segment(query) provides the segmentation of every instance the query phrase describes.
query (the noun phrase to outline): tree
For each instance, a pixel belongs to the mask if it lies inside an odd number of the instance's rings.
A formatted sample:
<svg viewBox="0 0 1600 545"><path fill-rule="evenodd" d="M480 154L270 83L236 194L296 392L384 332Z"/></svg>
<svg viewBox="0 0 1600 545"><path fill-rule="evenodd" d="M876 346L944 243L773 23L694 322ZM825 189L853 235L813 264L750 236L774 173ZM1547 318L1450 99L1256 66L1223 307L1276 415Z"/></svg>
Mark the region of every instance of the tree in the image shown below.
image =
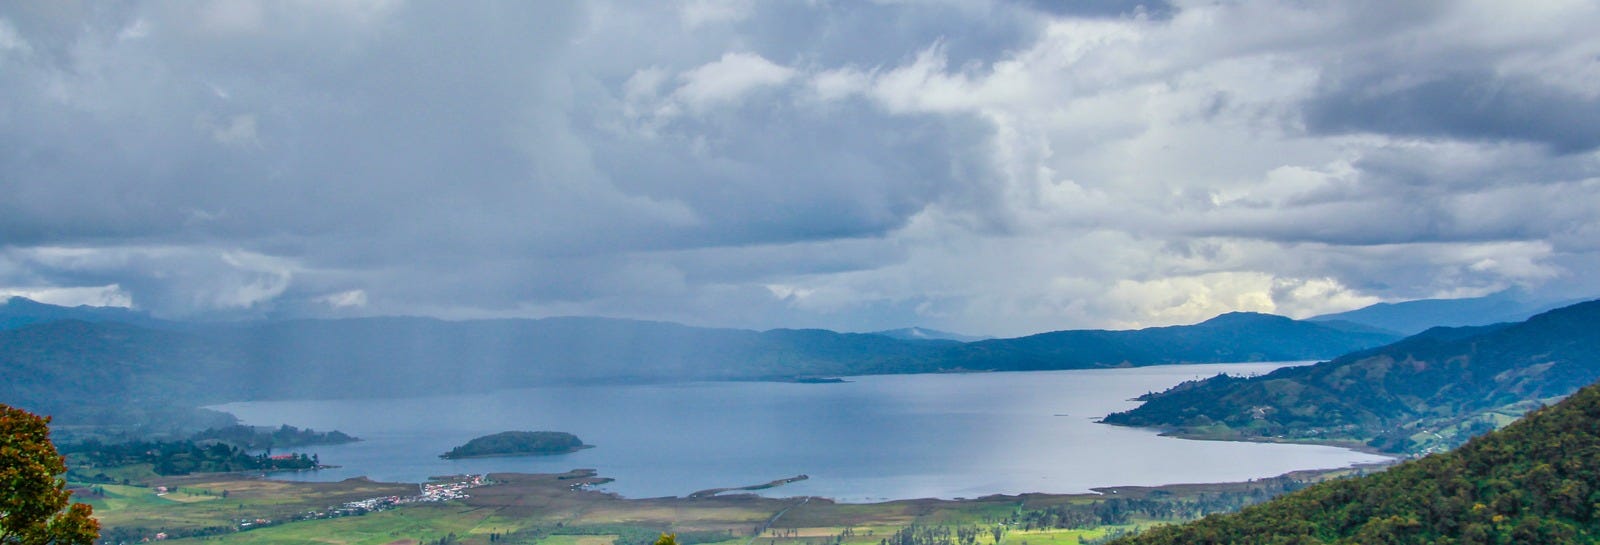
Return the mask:
<svg viewBox="0 0 1600 545"><path fill-rule="evenodd" d="M0 545L90 545L98 538L99 524L92 516L92 507L81 503L68 504L71 492L65 489L65 481L58 477L66 471L65 460L49 440L49 417L41 417L0 403Z"/></svg>
<svg viewBox="0 0 1600 545"><path fill-rule="evenodd" d="M678 545L676 534L662 533L659 538L655 541L654 545Z"/></svg>

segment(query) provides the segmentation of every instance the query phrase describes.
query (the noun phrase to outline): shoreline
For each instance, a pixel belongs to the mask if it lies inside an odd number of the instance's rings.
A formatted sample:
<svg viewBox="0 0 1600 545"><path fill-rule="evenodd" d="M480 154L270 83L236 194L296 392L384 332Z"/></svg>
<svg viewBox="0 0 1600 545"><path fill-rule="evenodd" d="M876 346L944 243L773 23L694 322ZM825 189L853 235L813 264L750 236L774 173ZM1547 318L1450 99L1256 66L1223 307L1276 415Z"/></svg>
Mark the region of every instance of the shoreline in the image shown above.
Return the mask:
<svg viewBox="0 0 1600 545"><path fill-rule="evenodd" d="M1156 431L1160 436L1188 440L1245 443L1307 445L1333 447L1392 459L1391 464L1415 458L1411 454L1383 451L1353 439L1340 440L1336 439L1324 439L1205 434L1187 431L1183 428L1156 426L1132 426L1105 422L1097 419L1096 424L1106 425L1124 428Z"/></svg>
<svg viewBox="0 0 1600 545"><path fill-rule="evenodd" d="M1390 453L1384 453L1354 442L1300 441L1258 437L1232 437L1204 436L1146 426L1154 434L1175 439L1182 439L1264 444L1274 443L1331 446L1344 454L1336 454L1331 451L1303 460L1307 464L1277 463L1265 459L1261 465L1251 465L1240 471L1216 472L1197 471L1186 474L1179 472L1166 472L1163 478L1152 478L1131 470L1120 476L1129 478L1105 479L1079 479L1071 482L1077 486L1061 486L1055 490L1038 493L1061 494L1081 494L1101 485L1113 488L1130 485L1147 486L1183 483L1224 483L1231 479L1249 476L1255 478L1269 478L1274 475L1306 469L1317 470L1348 468L1360 463L1390 463L1403 458ZM889 489L887 493L874 493L866 487L854 487L840 485L833 479L827 479L823 483L809 483L800 489L835 495L847 502L864 504L905 499L914 494L933 494L942 498L969 497L993 493L1017 494L1037 489L1039 482L1018 481L1014 486L976 487L946 490L940 487L917 489ZM641 493L653 496L668 494L684 494L706 496L742 490L772 497L792 493L787 490L775 492L764 492L768 487L720 486L729 483L729 479L716 478L719 467L692 467L704 472L707 478L687 478L674 480L670 486L644 487L644 483L653 483L651 474L633 474L625 481L606 488L626 491L636 489ZM442 459L449 460L468 460L478 458L522 458L530 456L557 456L579 452L577 449L549 453L524 453L488 454ZM1180 370L1182 375L1214 373L1218 370L1208 368L1216 364L1178 364L1158 366ZM1269 369L1301 362L1243 362L1222 365L1248 365L1237 372L1259 373L1265 371L1255 365L1269 365ZM299 477L288 475L280 476L298 481L323 481L348 475L354 475L363 468L356 467L322 477ZM556 469L567 464L557 461L543 461L536 464L518 464L522 467L542 472ZM466 466L488 471L518 468L509 462L501 463L495 462ZM412 471L387 471L387 477L409 481L426 474ZM751 483L772 476L746 472L733 483ZM1061 407L1044 405L1037 407L1053 416L1062 416ZM1068 467L1046 468L1040 473L1076 471ZM1085 409L1071 413L1080 417L1095 414ZM1092 370L1060 370L1052 373L1084 373ZM817 468L797 467L792 469L806 469L811 472L828 473ZM368 469L384 472L387 466L378 465ZM850 379L863 379L874 375L851 376ZM981 472L981 469L971 469L967 473ZM1118 409L1100 409L1104 411L1113 411Z"/></svg>
<svg viewBox="0 0 1600 545"><path fill-rule="evenodd" d="M1002 499L1041 498L1062 499L1102 499L1116 495L1126 497L1130 494L1139 495L1233 489L1247 487L1268 481L1284 479L1315 482L1351 473L1361 474L1385 470L1404 461L1398 459L1393 462L1363 463L1337 468L1295 470L1269 477L1238 481L1169 483L1157 485L1116 485L1092 488L1090 492L1052 493L1048 492L995 493L978 496L945 498L934 497L900 498L862 502L844 501L824 496L792 496L770 497L750 493L730 494L726 492L767 490L810 479L804 474L748 486L704 489L683 496L629 497L610 491L598 490L593 487L616 481L591 468L579 468L560 473L491 472L483 475L495 480L525 481L530 480L551 480L568 482L570 490L602 495L623 502L648 502L706 500L780 501L805 498L837 504L867 506L881 506L895 504L952 503L987 503ZM331 484L354 481L377 484L417 486L464 476L435 476L424 482L376 481L364 475L331 482L312 482L275 479L269 475L241 473L210 473L179 476L161 480L204 481L211 477L240 477L288 485Z"/></svg>

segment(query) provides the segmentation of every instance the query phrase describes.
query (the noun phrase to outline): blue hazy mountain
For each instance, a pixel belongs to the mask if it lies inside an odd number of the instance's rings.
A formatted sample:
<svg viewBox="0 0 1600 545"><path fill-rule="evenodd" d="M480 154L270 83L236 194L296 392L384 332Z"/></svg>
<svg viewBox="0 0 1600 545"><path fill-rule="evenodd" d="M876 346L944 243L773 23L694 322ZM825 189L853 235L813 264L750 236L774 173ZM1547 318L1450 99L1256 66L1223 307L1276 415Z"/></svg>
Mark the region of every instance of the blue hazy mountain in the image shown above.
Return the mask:
<svg viewBox="0 0 1600 545"><path fill-rule="evenodd" d="M604 318L561 318L454 321L408 317L272 321L217 324L188 324L162 329L112 322L74 319L34 323L0 333L0 399L41 412L63 411L105 421L124 405L159 406L188 402L194 405L244 399L379 397L484 390L555 383L708 380L781 380L861 374L1099 368L1158 364L1319 359L1391 342L1393 335L1259 314L1233 313L1198 324L1123 331L1083 330L963 343L947 340L904 340L876 334L842 333L817 329L753 330L695 327L672 323Z"/></svg>
<svg viewBox="0 0 1600 545"><path fill-rule="evenodd" d="M1386 331L1340 323L1324 324L1253 312L1231 312L1194 325L1156 327L1134 330L1072 330L1049 332L1019 338L983 340L951 347L941 355L941 365L953 369L986 370L1038 370L1118 367L1186 363L1309 360L1326 358L1356 350L1378 346L1397 340L1400 336Z"/></svg>
<svg viewBox="0 0 1600 545"><path fill-rule="evenodd" d="M115 322L157 328L168 327L169 323L154 318L146 313L120 307L106 307L82 305L70 307L47 304L19 296L4 297L0 295L0 330L13 329L31 324L65 320L75 320L87 322Z"/></svg>
<svg viewBox="0 0 1600 545"><path fill-rule="evenodd" d="M990 339L986 337L966 335L927 328L913 326L906 328L872 332L874 334L902 340L919 340L942 341L971 342Z"/></svg>
<svg viewBox="0 0 1600 545"><path fill-rule="evenodd" d="M1454 327L1483 325L1505 322L1519 322L1539 313L1578 302L1582 299L1555 301L1535 298L1520 290L1511 289L1480 297L1449 299L1425 299L1394 303L1380 303L1350 311L1311 317L1310 321L1345 321L1393 331L1408 335L1415 334L1436 326Z"/></svg>

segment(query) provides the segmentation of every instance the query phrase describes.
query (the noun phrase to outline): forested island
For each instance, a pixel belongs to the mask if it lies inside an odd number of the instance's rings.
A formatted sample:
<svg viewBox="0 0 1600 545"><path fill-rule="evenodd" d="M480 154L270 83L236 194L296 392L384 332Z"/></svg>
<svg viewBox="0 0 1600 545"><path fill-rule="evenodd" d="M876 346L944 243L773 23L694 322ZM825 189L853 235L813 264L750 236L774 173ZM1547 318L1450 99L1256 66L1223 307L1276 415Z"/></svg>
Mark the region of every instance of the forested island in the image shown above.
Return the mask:
<svg viewBox="0 0 1600 545"><path fill-rule="evenodd" d="M336 430L324 432L287 425L283 425L277 428L234 425L207 429L191 436L191 440L199 442L208 441L222 441L247 450L266 450L317 445L334 445L360 441L360 439Z"/></svg>
<svg viewBox="0 0 1600 545"><path fill-rule="evenodd" d="M73 469L73 478L86 482L111 482L115 479L103 470L139 464L148 464L155 475L165 476L223 472L309 470L321 467L317 454L291 453L275 454L261 453L252 454L241 448L222 442L203 444L190 440L168 441L132 441L106 444L93 439L82 442L63 445L59 451L68 458Z"/></svg>
<svg viewBox="0 0 1600 545"><path fill-rule="evenodd" d="M564 432L542 431L507 431L476 438L441 455L445 459L503 456L564 454L592 447L583 443L579 438L572 434Z"/></svg>

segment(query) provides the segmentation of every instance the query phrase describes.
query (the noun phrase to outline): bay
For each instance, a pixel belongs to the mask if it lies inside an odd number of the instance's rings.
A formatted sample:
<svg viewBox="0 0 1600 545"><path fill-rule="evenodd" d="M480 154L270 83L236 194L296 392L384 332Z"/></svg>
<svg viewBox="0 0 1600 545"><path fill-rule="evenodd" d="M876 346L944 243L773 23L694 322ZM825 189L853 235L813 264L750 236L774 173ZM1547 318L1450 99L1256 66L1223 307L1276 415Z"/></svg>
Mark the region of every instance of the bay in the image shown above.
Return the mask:
<svg viewBox="0 0 1600 545"><path fill-rule="evenodd" d="M410 398L239 402L216 406L253 425L289 425L347 432L365 439L359 443L301 448L340 468L272 475L280 479L330 481L360 476L382 481L420 482L437 475L496 472L552 473L588 467L616 480L603 488L630 498L681 496L703 489L752 485L805 473L810 479L760 492L769 496L823 496L848 503L934 497L950 498L1034 492L1077 493L1104 486L1243 481L1306 469L1334 468L1387 460L1380 456L1327 446L1183 440L1159 436L1156 432L1094 423L1106 414L1137 406L1134 396L1220 373L1250 375L1301 362L1156 366L1121 369L991 373L858 376L845 383L708 382L672 384L558 386ZM473 437L509 430L569 431L597 447L563 455L442 460L436 456Z"/></svg>

